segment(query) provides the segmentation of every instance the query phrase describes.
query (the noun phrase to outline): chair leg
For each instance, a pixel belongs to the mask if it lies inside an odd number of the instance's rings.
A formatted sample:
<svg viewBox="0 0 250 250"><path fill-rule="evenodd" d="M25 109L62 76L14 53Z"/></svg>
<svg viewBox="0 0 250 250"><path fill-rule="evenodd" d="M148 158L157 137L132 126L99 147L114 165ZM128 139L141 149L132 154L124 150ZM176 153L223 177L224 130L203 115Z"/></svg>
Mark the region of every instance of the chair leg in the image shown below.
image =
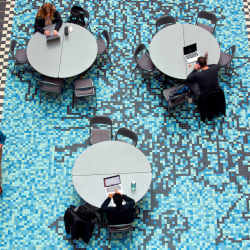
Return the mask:
<svg viewBox="0 0 250 250"><path fill-rule="evenodd" d="M111 65L112 63L111 57L108 52L108 50L106 53L109 61L110 63Z"/></svg>
<svg viewBox="0 0 250 250"><path fill-rule="evenodd" d="M72 97L72 108L73 110L76 104L76 98L75 97L74 92L73 90Z"/></svg>
<svg viewBox="0 0 250 250"><path fill-rule="evenodd" d="M111 232L109 230L109 245L111 241Z"/></svg>
<svg viewBox="0 0 250 250"><path fill-rule="evenodd" d="M39 100L40 98L39 103L40 104L41 104L42 94L40 89L39 94Z"/></svg>

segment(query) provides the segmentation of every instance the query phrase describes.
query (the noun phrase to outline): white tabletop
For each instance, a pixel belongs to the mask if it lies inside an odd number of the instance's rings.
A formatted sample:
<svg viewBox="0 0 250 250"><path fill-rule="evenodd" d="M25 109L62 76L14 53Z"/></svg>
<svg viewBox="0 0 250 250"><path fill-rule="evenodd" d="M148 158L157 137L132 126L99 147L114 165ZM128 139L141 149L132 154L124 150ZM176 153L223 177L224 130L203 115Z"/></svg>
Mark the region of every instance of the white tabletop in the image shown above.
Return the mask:
<svg viewBox="0 0 250 250"><path fill-rule="evenodd" d="M193 69L194 64L190 64L188 65L185 61L183 54L183 47L189 45L193 43L197 43L197 49L202 57L208 51L208 64L217 64L219 60L220 56L220 50L219 45L215 38L211 33L204 29L196 25L188 24L184 24L176 23L176 24L168 26L160 30L153 38L150 44L149 49L151 59L155 66L163 73L172 77L179 79L186 79L189 74Z"/></svg>
<svg viewBox="0 0 250 250"><path fill-rule="evenodd" d="M59 73L60 67L60 61L63 39L63 29L61 28L59 32L60 38L60 40L52 41L51 40L48 44L45 38L47 37L39 32L36 32L31 38L28 44L27 49L27 54L28 60L32 67L38 72L44 75L51 77L57 78Z"/></svg>
<svg viewBox="0 0 250 250"><path fill-rule="evenodd" d="M97 54L97 43L95 37L86 29L78 25L70 23L64 23L59 31L60 39L61 40L55 41L46 42L46 37L42 34L38 32L33 35L30 40L28 44L27 51L27 55L29 62L33 68L37 71L42 74L50 77L61 78L65 78L74 76L79 74L85 71L92 65L96 58ZM68 36L65 36L64 31L64 26L69 26L71 31Z"/></svg>
<svg viewBox="0 0 250 250"><path fill-rule="evenodd" d="M65 78L74 76L79 74L87 70L94 62L96 58L98 49L97 48L97 44L96 39L91 32L84 28L78 25L70 23L71 24L64 24L63 29L65 25L68 25L72 32L70 32L68 36L64 35L64 39L62 47L61 62L59 74L59 78Z"/></svg>
<svg viewBox="0 0 250 250"><path fill-rule="evenodd" d="M103 202L106 198L106 194L104 188L104 183L103 178L119 174L121 178L121 182L123 187L123 193L131 197L137 202L146 194L150 186L152 177L150 164L144 154L138 149L132 145L124 142L116 141L105 141L93 145L81 154L75 162L72 174L73 183L79 195L87 202L96 207L100 207ZM131 182L136 180L136 191L131 193Z"/></svg>

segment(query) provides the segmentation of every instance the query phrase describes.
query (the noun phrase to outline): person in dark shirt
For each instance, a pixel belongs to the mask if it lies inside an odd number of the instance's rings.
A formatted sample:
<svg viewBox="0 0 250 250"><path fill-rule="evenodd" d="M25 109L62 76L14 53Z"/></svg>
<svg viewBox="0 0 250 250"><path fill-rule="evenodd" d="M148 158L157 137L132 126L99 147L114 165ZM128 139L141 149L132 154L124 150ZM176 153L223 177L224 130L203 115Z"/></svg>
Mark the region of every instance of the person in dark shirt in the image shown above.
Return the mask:
<svg viewBox="0 0 250 250"><path fill-rule="evenodd" d="M117 192L113 195L111 194L110 193L108 198L104 201L101 207L101 210L106 216L109 225L127 224L133 222L134 218L135 208L135 201L127 196L123 194L121 194L116 191ZM108 206L112 198L116 206L114 207L110 207ZM127 203L123 205L123 199Z"/></svg>
<svg viewBox="0 0 250 250"><path fill-rule="evenodd" d="M55 6L50 3L45 3L44 5L39 8L35 21L35 32L39 32L46 35L47 36L52 35L50 30L45 28L53 24L55 24L55 27L53 31L53 35L57 35L60 28L62 24L62 20L60 15L58 11L57 12Z"/></svg>
<svg viewBox="0 0 250 250"><path fill-rule="evenodd" d="M215 89L215 88L219 87L218 82L218 77L219 65L215 65L215 64L211 65L207 65L207 58L208 54L206 53L204 57L199 57L197 62L194 67L194 69L189 75L187 79L187 85L191 90L196 98L203 94Z"/></svg>

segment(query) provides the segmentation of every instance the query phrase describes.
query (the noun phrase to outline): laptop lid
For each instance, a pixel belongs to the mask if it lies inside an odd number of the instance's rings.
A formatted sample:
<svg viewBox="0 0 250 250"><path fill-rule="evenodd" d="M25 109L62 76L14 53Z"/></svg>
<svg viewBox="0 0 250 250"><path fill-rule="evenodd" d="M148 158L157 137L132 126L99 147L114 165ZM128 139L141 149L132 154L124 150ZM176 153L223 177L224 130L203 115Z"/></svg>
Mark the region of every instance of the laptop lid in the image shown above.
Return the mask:
<svg viewBox="0 0 250 250"><path fill-rule="evenodd" d="M195 43L184 47L183 50L184 51L184 55L187 55L196 51L197 51L197 44Z"/></svg>
<svg viewBox="0 0 250 250"><path fill-rule="evenodd" d="M108 187L116 185L121 184L120 175L115 175L117 176L113 176L105 178L104 179L104 187Z"/></svg>
<svg viewBox="0 0 250 250"><path fill-rule="evenodd" d="M58 35L51 35L46 37L47 39L47 41L52 41L60 39L60 36Z"/></svg>

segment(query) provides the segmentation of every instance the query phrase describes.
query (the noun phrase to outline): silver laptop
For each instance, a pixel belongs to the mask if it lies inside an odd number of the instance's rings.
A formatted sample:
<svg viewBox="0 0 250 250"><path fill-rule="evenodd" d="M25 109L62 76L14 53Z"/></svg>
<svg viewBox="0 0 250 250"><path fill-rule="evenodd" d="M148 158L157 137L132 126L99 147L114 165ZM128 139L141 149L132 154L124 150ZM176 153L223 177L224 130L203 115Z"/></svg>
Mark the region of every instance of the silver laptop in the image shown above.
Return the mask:
<svg viewBox="0 0 250 250"><path fill-rule="evenodd" d="M104 179L104 187L106 191L107 195L111 193L114 193L117 189L121 194L122 192L122 187L120 177L120 175L115 175L117 176L112 176L105 178Z"/></svg>
<svg viewBox="0 0 250 250"><path fill-rule="evenodd" d="M183 50L184 53L184 57L187 63L191 63L196 62L199 56L199 52L197 50L197 44L195 43L184 47Z"/></svg>
<svg viewBox="0 0 250 250"><path fill-rule="evenodd" d="M47 36L46 37L47 43L49 41L53 41L60 40L60 36L58 35L53 35L55 34Z"/></svg>

